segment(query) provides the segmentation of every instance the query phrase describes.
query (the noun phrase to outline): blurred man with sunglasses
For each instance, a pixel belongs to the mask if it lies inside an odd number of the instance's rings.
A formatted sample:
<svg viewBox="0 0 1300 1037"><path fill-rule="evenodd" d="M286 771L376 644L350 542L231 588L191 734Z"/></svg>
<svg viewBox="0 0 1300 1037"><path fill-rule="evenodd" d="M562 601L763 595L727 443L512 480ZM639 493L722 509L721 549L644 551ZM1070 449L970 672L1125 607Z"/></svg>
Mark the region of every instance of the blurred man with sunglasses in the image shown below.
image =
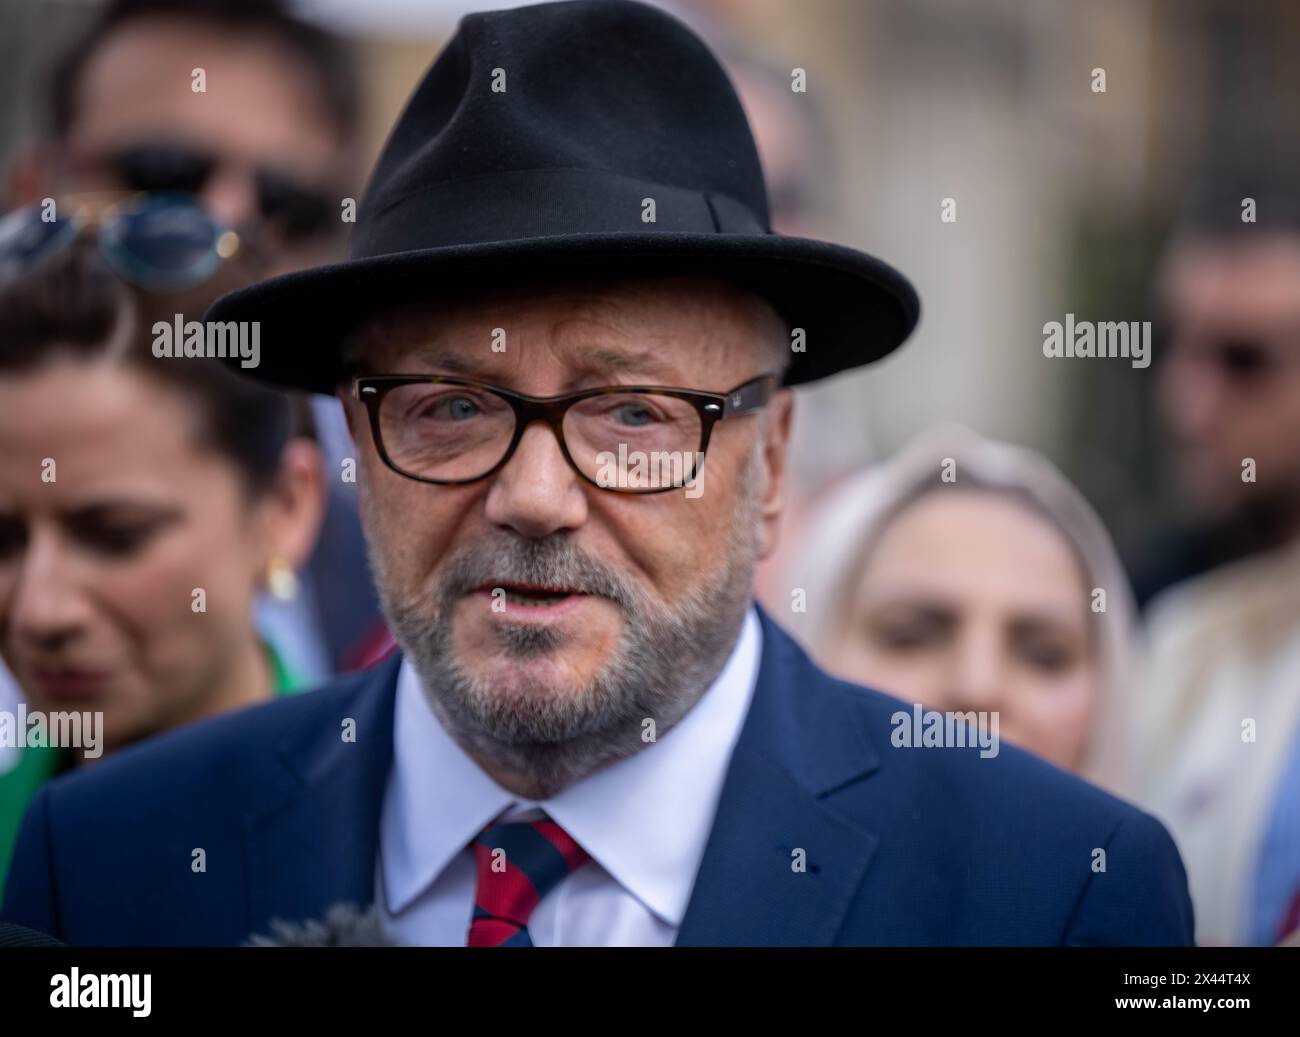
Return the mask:
<svg viewBox="0 0 1300 1037"><path fill-rule="evenodd" d="M109 190L183 192L197 194L216 221L241 232L255 228L269 238L272 272L296 269L331 258L342 246L341 202L356 181L355 146L359 128L358 93L350 53L335 36L292 18L274 0L110 0L75 44L53 66L48 89L45 139L16 162L11 181L11 203L34 201L52 193Z"/></svg>
<svg viewBox="0 0 1300 1037"><path fill-rule="evenodd" d="M1288 190L1264 192L1247 181L1238 191L1220 187L1197 205L1167 249L1156 277L1156 305L1164 330L1157 351L1157 404L1167 443L1172 482L1183 506L1175 529L1163 529L1130 560L1137 596L1143 604L1167 587L1238 558L1284 545L1300 534L1300 204ZM1255 205L1253 222L1242 222L1243 202L1249 197ZM1243 476L1245 458L1255 463Z"/></svg>
<svg viewBox="0 0 1300 1037"><path fill-rule="evenodd" d="M341 206L359 180L357 145L361 124L358 78L351 50L342 39L292 16L280 0L109 0L52 66L46 100L45 136L12 167L9 201L14 205L73 195L123 192L195 197L221 232L237 235L240 265L250 278L294 270L338 258L346 239ZM340 457L328 457L330 498L320 543L291 601L263 600L263 623L307 675L320 679L350 666L387 639L367 571L352 486L339 480ZM348 443L339 408L330 401L315 401L309 406L321 443Z"/></svg>
<svg viewBox="0 0 1300 1037"><path fill-rule="evenodd" d="M1137 588L1146 597L1162 587L1148 607L1152 660L1138 699L1144 714L1141 753L1145 802L1169 824L1187 861L1200 943L1275 944L1300 933L1300 210L1291 180L1276 171L1267 180L1282 189L1265 189L1257 178L1215 193L1168 249L1157 283L1167 331L1158 384L1161 414L1168 436L1174 475L1188 511L1180 527L1161 531L1135 569Z"/></svg>

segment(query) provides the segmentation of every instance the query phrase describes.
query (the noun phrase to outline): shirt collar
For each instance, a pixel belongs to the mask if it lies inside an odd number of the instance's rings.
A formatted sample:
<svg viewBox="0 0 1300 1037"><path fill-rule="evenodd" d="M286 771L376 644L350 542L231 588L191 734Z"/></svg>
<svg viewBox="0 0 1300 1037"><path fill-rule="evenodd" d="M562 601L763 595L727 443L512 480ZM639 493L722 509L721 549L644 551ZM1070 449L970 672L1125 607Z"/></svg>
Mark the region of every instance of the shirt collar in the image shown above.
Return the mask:
<svg viewBox="0 0 1300 1037"><path fill-rule="evenodd" d="M388 911L393 915L409 907L486 824L504 813L540 808L562 827L627 891L667 924L680 926L706 845L732 753L748 710L760 663L762 632L753 607L746 613L736 646L713 684L672 730L626 759L619 760L548 799L536 802L521 799L498 785L454 741L439 722L408 659L401 661L396 692L393 770L385 797L381 825L382 868Z"/></svg>

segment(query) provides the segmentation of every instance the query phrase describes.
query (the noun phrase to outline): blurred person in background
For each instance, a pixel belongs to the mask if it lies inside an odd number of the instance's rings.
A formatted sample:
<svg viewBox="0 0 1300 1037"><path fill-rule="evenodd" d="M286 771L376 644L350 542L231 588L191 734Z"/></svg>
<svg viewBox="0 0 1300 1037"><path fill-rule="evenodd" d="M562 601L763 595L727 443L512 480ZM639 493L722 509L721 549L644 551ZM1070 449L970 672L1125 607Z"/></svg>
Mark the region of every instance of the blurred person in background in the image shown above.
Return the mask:
<svg viewBox="0 0 1300 1037"><path fill-rule="evenodd" d="M1141 801L1168 824L1185 858L1196 911L1198 943L1273 945L1300 931L1300 545L1294 545L1230 564L1166 592L1149 609L1150 656L1140 717Z"/></svg>
<svg viewBox="0 0 1300 1037"><path fill-rule="evenodd" d="M155 357L153 322L170 320L178 299L129 288L105 262L93 240L83 236L0 287L0 558L0 652L33 711L103 711L102 744L90 750L30 746L17 752L17 763L0 776L0 878L6 870L24 809L45 781L160 731L301 689L304 682L254 627L252 602L259 591L279 584L311 552L325 496L315 444L293 436L288 398L240 379L214 359Z"/></svg>
<svg viewBox="0 0 1300 1037"><path fill-rule="evenodd" d="M1180 528L1164 531L1136 568L1136 584L1144 594L1165 587L1147 606L1151 650L1140 715L1143 802L1168 823L1184 854L1195 905L1200 943L1275 945L1300 931L1300 212L1292 183L1283 191L1258 189L1259 184L1218 192L1170 246L1160 275L1159 293L1169 327L1158 387L1177 477L1193 516ZM1255 222L1242 222L1246 198L1254 204Z"/></svg>
<svg viewBox="0 0 1300 1037"><path fill-rule="evenodd" d="M1300 205L1291 186L1283 190L1220 187L1197 204L1169 244L1156 277L1156 305L1164 330L1158 354L1158 410L1167 442L1169 463L1180 507L1178 520L1154 532L1128 560L1136 594L1143 607L1162 590L1225 563L1280 547L1300 536ZM1244 200L1254 203L1254 222L1242 222ZM1254 460L1251 478L1243 478L1243 461Z"/></svg>
<svg viewBox="0 0 1300 1037"><path fill-rule="evenodd" d="M11 166L10 201L17 205L72 191L186 192L197 196L215 220L261 246L269 275L336 260L345 249L342 200L355 195L362 124L359 78L352 49L343 39L295 17L281 0L111 0L97 7L82 32L54 59L45 91L44 132ZM366 562L353 485L341 480L342 458L353 454L337 401L321 398L303 403L319 442L344 444L327 459L329 498L321 539L289 599L260 598L259 622L313 682L366 662L388 641Z"/></svg>
<svg viewBox="0 0 1300 1037"><path fill-rule="evenodd" d="M834 674L940 711L999 713L1001 735L1055 764L1120 793L1127 792L1128 680L1134 646L1134 612L1126 580L1106 529L1076 489L1039 454L985 439L960 427L946 426L923 434L894 458L842 481L815 507L802 538L803 548L789 560L772 606L788 617L817 660ZM790 611L795 590L803 590L806 611Z"/></svg>
<svg viewBox="0 0 1300 1037"><path fill-rule="evenodd" d="M107 190L188 192L197 195L216 221L249 234L251 227L273 242L272 274L329 261L343 249L341 202L356 181L355 152L360 122L358 85L350 52L340 39L292 17L278 0L111 0L99 7L81 36L54 60L47 88L44 136L19 156L11 172L11 202L22 204L56 193Z"/></svg>

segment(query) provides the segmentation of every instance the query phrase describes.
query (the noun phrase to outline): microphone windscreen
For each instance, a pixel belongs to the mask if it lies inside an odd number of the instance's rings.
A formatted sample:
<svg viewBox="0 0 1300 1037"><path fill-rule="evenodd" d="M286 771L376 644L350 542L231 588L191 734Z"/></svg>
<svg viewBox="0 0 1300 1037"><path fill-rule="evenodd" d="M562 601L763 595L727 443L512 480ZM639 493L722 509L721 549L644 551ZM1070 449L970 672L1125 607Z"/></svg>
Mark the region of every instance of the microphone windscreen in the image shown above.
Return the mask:
<svg viewBox="0 0 1300 1037"><path fill-rule="evenodd" d="M324 920L311 920L296 924L278 920L271 922L272 936L254 935L248 945L260 947L389 947L398 945L384 929L380 921L377 908L362 910L350 904L338 904L329 909Z"/></svg>

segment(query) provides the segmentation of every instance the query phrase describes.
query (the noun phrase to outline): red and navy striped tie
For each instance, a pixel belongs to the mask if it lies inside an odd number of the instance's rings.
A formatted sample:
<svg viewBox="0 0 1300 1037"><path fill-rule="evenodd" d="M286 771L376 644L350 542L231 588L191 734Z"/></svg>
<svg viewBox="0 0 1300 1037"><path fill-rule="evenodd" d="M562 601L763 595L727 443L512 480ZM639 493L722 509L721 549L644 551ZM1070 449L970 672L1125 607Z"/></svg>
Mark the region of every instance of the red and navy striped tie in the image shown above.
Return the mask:
<svg viewBox="0 0 1300 1037"><path fill-rule="evenodd" d="M588 860L589 856L559 825L549 820L500 823L488 826L472 842L477 874L474 910L467 941L467 946L533 946L527 927L530 916L541 899L562 880Z"/></svg>

